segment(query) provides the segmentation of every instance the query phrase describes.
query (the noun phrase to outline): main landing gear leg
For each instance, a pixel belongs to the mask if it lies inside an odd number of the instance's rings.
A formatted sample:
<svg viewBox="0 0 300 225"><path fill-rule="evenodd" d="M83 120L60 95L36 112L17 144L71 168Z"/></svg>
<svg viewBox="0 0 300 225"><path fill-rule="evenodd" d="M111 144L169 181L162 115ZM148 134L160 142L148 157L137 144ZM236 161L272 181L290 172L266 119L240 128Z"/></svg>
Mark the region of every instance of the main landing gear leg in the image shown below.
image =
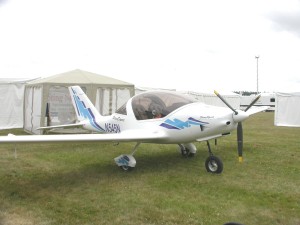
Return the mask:
<svg viewBox="0 0 300 225"><path fill-rule="evenodd" d="M207 172L218 174L222 173L223 169L223 164L220 158L217 157L212 154L214 153L212 153L209 141L207 141L207 145L209 154L209 157L206 159L205 164L205 165Z"/></svg>
<svg viewBox="0 0 300 225"><path fill-rule="evenodd" d="M179 152L180 151L182 156L187 157L194 157L194 154L195 156L197 150L196 146L192 143L187 143L185 144L178 144L179 148Z"/></svg>
<svg viewBox="0 0 300 225"><path fill-rule="evenodd" d="M136 165L136 161L134 157L133 156L135 152L136 152L138 147L141 143L139 141L134 147L132 153L130 154L124 154L119 156L114 159L116 163L119 167L125 171L129 171L133 169Z"/></svg>

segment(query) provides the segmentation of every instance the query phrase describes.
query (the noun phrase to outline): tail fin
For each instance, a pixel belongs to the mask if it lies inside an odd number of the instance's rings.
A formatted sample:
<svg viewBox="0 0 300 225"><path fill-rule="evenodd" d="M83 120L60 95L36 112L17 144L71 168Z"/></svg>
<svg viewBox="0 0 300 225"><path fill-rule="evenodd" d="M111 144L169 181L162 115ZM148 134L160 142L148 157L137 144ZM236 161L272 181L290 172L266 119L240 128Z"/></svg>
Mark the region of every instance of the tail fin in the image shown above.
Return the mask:
<svg viewBox="0 0 300 225"><path fill-rule="evenodd" d="M102 132L105 131L99 124L99 122L103 117L97 110L90 100L82 90L79 86L72 86L68 88L72 99L72 102L76 112L77 118L80 122L87 122L86 124L86 128Z"/></svg>

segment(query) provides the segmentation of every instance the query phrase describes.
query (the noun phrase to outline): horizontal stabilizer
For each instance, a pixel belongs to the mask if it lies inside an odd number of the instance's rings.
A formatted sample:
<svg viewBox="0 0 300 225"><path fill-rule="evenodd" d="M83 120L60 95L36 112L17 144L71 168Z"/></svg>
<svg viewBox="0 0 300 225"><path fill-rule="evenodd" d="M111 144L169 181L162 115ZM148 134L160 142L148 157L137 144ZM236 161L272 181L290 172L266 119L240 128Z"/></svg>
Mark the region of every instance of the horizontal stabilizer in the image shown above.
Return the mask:
<svg viewBox="0 0 300 225"><path fill-rule="evenodd" d="M41 127L37 128L37 130L47 130L61 128L79 128L83 127L84 123L78 123L74 124L70 124L60 125L51 126Z"/></svg>

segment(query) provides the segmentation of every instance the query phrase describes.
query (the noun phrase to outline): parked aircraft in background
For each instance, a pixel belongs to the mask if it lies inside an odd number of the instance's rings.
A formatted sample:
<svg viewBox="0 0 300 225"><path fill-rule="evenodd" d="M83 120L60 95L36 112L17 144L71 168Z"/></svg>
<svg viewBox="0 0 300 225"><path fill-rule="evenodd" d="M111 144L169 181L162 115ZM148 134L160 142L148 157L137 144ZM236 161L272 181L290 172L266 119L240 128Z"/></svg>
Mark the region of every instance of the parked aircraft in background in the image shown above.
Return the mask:
<svg viewBox="0 0 300 225"><path fill-rule="evenodd" d="M91 141L96 142L110 141L117 142L136 142L131 154L124 154L115 158L116 164L124 170L130 170L136 166L136 161L133 155L137 150L138 146L143 143L178 144L180 148L182 155L189 156L193 156L197 150L193 142L207 141L209 155L205 162L205 166L208 172L215 173L221 173L223 169L223 164L220 158L213 155L209 142L209 140L214 139L230 134L233 130L237 129L238 143L238 152L240 161L242 161L243 135L241 122L248 118L249 115L266 110L266 106L252 109L249 108L258 100L259 96L255 98L249 106L244 111L233 109L215 90L215 94L229 107L219 107L207 105L196 101L188 97L175 92L163 91L153 91L147 92L137 95L132 98L112 115L108 116L101 116L94 106L79 86L71 86L69 89L78 119L78 123L69 125L64 125L40 128L42 129L62 127L79 126L89 130L107 134L89 134L55 135L30 135L20 136L10 135L0 137L0 143L53 142L87 142Z"/></svg>

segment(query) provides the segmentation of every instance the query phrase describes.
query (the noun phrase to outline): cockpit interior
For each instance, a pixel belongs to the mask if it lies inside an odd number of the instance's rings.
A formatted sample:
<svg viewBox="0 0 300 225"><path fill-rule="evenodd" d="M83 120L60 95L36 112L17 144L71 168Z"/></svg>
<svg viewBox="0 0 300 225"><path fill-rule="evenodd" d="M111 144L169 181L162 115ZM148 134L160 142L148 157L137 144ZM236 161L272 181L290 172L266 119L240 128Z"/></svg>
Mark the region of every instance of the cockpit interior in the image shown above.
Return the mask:
<svg viewBox="0 0 300 225"><path fill-rule="evenodd" d="M146 120L151 119L162 118L182 106L191 103L195 102L195 100L191 99L187 96L181 95L176 93L162 92L156 91L158 92L148 92L135 96L132 100L132 108L135 116L137 120Z"/></svg>

